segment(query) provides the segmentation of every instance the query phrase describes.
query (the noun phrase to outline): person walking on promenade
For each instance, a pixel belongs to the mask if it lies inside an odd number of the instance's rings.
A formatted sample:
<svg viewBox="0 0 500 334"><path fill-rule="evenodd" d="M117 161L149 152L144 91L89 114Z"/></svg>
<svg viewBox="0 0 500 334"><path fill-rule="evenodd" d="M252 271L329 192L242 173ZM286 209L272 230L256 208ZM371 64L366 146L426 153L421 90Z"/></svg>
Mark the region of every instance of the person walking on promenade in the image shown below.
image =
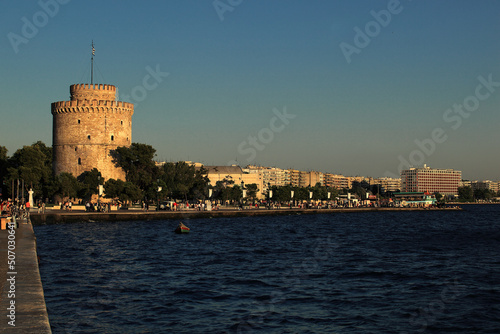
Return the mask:
<svg viewBox="0 0 500 334"><path fill-rule="evenodd" d="M29 200L27 203L26 201L25 208L25 216L27 220L29 220L29 216L30 206Z"/></svg>

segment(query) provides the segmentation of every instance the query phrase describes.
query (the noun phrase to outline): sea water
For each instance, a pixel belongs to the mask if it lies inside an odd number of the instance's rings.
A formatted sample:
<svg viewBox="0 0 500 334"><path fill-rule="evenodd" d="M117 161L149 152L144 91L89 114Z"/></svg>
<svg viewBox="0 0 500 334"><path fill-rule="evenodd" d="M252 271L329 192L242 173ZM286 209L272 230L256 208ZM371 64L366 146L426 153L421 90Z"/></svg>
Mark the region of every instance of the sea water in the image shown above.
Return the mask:
<svg viewBox="0 0 500 334"><path fill-rule="evenodd" d="M353 213L183 220L192 231L184 236L173 233L178 221L108 222L76 223L34 227L41 259L40 270L50 322L54 333L500 333L500 205L466 205L463 211L425 211Z"/></svg>

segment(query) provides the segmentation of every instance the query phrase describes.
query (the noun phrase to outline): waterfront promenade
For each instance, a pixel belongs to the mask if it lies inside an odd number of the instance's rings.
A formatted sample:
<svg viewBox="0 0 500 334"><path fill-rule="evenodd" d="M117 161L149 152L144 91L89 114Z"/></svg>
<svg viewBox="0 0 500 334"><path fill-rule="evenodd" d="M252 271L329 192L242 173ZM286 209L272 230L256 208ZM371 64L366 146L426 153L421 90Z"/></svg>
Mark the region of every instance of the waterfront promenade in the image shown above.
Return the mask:
<svg viewBox="0 0 500 334"><path fill-rule="evenodd" d="M33 333L42 334L51 332L38 265L36 245L36 239L32 225L29 221L20 221L19 227L15 230L15 244L11 242L10 247L11 252L9 254L9 230L0 230L0 290L1 294L0 303L0 333Z"/></svg>
<svg viewBox="0 0 500 334"><path fill-rule="evenodd" d="M457 210L461 208L434 208L430 209L422 208L393 208L391 207L351 208L319 209L279 208L281 209L253 208L246 208L242 210L232 207L225 207L218 210L206 211L199 211L194 209L175 211L156 211L152 210L148 211L139 210L116 210L109 212L85 212L85 210L74 210L70 211L62 210L47 210L44 214L34 213L31 214L31 219L34 225L53 224L71 222L110 221L129 221L170 220L177 220L201 218L244 217L253 216L301 215L302 214L325 214L370 212L407 211L444 211Z"/></svg>

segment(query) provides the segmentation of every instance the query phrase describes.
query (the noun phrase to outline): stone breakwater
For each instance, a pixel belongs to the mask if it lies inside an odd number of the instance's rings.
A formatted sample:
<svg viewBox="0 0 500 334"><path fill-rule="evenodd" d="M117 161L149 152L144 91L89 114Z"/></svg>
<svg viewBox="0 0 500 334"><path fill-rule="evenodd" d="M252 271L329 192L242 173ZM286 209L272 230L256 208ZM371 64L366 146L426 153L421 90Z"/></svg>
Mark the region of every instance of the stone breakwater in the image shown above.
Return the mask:
<svg viewBox="0 0 500 334"><path fill-rule="evenodd" d="M101 221L131 221L138 220L142 221L155 220L177 220L201 218L245 217L252 216L267 216L290 215L313 214L323 214L373 212L383 212L426 211L451 211L462 210L459 208L443 208L435 209L413 208L351 208L329 209L283 209L246 209L242 210L232 209L224 209L213 211L199 211L195 210L173 211L152 211L146 212L138 210L125 210L106 212L102 213L100 212L54 211L43 214L31 214L31 219L34 225L39 225L78 222Z"/></svg>

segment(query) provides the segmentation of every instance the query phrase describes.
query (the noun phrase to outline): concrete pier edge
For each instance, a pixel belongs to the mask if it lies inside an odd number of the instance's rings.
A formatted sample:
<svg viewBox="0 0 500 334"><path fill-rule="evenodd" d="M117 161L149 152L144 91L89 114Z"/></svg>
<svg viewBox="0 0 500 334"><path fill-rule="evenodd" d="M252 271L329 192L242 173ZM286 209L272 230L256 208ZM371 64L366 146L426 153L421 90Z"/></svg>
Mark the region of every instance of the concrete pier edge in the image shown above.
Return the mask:
<svg viewBox="0 0 500 334"><path fill-rule="evenodd" d="M19 221L19 225L15 232L15 267L9 269L8 260L8 240L9 230L2 230L0 233L0 252L1 256L0 271L0 278L2 279L0 305L0 333L35 333L40 334L51 333L51 329L45 301L43 288L38 265L38 261L36 239L31 221ZM8 323L11 319L8 316L13 314L8 309L11 305L14 301L15 309L15 327ZM13 286L15 291L12 292Z"/></svg>
<svg viewBox="0 0 500 334"><path fill-rule="evenodd" d="M43 214L35 213L31 215L31 219L34 225L40 225L77 222L108 221L132 221L141 220L145 221L156 220L175 220L205 218L240 217L259 216L276 216L320 214L353 213L371 212L420 211L453 211L460 210L460 208L435 208L431 209L421 208L354 208L320 209L289 209L285 208L268 210L269 209L246 209L242 210L232 209L225 209L213 211L199 211L195 210L173 211L154 211L146 212L138 210L125 210L106 212L81 212L58 210L51 211Z"/></svg>

